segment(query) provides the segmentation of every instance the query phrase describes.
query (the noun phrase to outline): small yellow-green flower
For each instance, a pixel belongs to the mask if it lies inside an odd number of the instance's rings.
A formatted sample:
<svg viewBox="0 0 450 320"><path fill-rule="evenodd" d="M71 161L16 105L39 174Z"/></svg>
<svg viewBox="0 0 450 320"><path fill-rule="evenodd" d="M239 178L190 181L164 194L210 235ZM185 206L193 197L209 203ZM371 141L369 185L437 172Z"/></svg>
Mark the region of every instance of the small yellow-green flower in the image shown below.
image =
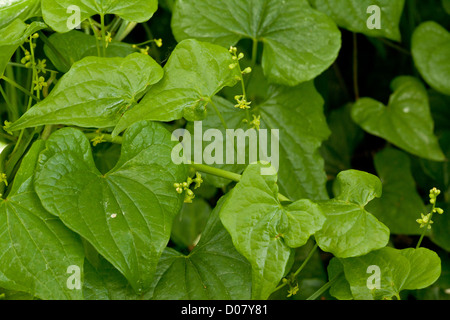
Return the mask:
<svg viewBox="0 0 450 320"><path fill-rule="evenodd" d="M1 173L0 176L0 183L5 183L6 186L8 186L8 184L7 177L5 173Z"/></svg>
<svg viewBox="0 0 450 320"><path fill-rule="evenodd" d="M428 223L428 229L431 229L431 224L434 223L431 219L430 221L431 215L432 214L423 215L425 214L421 213L421 218L416 220L416 222L420 224L420 228L422 228L426 226Z"/></svg>

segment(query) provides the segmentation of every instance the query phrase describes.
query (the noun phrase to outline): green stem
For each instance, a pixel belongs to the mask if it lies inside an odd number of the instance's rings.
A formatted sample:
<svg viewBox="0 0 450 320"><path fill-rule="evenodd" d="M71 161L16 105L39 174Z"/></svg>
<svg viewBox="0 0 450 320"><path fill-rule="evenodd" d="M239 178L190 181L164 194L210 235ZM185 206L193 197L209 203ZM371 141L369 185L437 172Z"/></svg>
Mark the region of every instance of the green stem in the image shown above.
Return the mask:
<svg viewBox="0 0 450 320"><path fill-rule="evenodd" d="M113 138L110 134L106 134L102 133L101 134L93 132L94 133L85 133L85 136L90 140L91 140L99 136L99 135L103 135L103 139L109 142L117 144L122 144L123 139L122 138L121 136L117 136Z"/></svg>
<svg viewBox="0 0 450 320"><path fill-rule="evenodd" d="M10 62L8 62L8 66L9 65L16 67L24 68L29 69L33 69L30 67L28 67L20 63ZM42 71L46 71L56 73L58 73L59 72L51 69L43 68L35 68L38 70Z"/></svg>
<svg viewBox="0 0 450 320"><path fill-rule="evenodd" d="M91 18L88 18L89 22L95 38L96 42L97 51L97 55L100 57L101 55L100 46L99 46L97 30L95 27Z"/></svg>
<svg viewBox="0 0 450 320"><path fill-rule="evenodd" d="M40 102L40 98L39 98L31 93L31 92L26 89L18 84L14 81L4 76L1 76L0 79L2 79L6 81L8 83L14 87L18 89L24 93L31 98L38 102Z"/></svg>
<svg viewBox="0 0 450 320"><path fill-rule="evenodd" d="M235 182L239 182L241 178L241 175L221 169L215 168L207 165L191 163L190 166L196 170L205 173L213 175L219 177L231 180ZM291 200L285 196L279 193L278 194L278 198L280 202L290 202Z"/></svg>
<svg viewBox="0 0 450 320"><path fill-rule="evenodd" d="M226 124L225 120L222 115L220 111L212 100L212 99L208 102L210 102L219 118L225 130L229 129L228 128Z"/></svg>
<svg viewBox="0 0 450 320"><path fill-rule="evenodd" d="M315 252L317 251L318 247L317 243L316 243L309 253L307 257L303 262L299 268L294 272L293 277L294 278L296 278L298 275L304 268ZM274 292L277 291L282 288L288 284L288 282L283 283L275 288Z"/></svg>
<svg viewBox="0 0 450 320"><path fill-rule="evenodd" d="M101 27L102 45L102 49L103 57L106 57L106 49L105 32L105 23L104 18L105 18L104 14L100 14L101 23Z"/></svg>
<svg viewBox="0 0 450 320"><path fill-rule="evenodd" d="M417 250L420 246L427 230L428 230L428 226L429 226L432 219L436 204L436 202L435 202L432 207L429 219L426 225L423 228L425 229L422 232L422 233L416 246L416 248Z"/></svg>
<svg viewBox="0 0 450 320"><path fill-rule="evenodd" d="M53 127L53 125L45 125L44 130L43 130L41 135L41 139L45 141L46 140L48 139L51 134Z"/></svg>
<svg viewBox="0 0 450 320"><path fill-rule="evenodd" d="M326 283L319 289L309 297L305 300L315 300L319 297L331 287L337 280L341 274L342 272L337 275L331 280Z"/></svg>
<svg viewBox="0 0 450 320"><path fill-rule="evenodd" d="M18 117L16 110L12 106L8 98L1 85L0 86L0 92L3 97L5 101L8 112L8 116L11 121L14 122Z"/></svg>

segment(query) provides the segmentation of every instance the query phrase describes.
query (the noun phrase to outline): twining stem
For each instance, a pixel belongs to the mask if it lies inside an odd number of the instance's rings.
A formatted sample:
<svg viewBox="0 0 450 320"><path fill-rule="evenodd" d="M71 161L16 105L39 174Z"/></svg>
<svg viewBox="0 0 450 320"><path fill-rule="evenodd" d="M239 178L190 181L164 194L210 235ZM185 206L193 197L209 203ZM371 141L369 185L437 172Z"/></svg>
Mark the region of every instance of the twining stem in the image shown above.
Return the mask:
<svg viewBox="0 0 450 320"><path fill-rule="evenodd" d="M353 82L354 88L355 100L359 100L359 96L358 77L358 60L357 35L356 33L353 33Z"/></svg>
<svg viewBox="0 0 450 320"><path fill-rule="evenodd" d="M7 64L15 67L19 67L29 69L33 69L30 67L28 67L20 63L11 62L7 62L9 63ZM47 72L45 71L48 71L53 73L57 73L59 72L51 69L43 68L35 68L38 70Z"/></svg>
<svg viewBox="0 0 450 320"><path fill-rule="evenodd" d="M222 115L220 111L212 100L212 99L208 102L210 102L219 118L225 130L229 129L228 128L225 120Z"/></svg>
<svg viewBox="0 0 450 320"><path fill-rule="evenodd" d="M8 78L3 75L3 76L0 77L0 79L6 80L5 81L14 87L18 89L28 96L33 99L37 102L40 102L40 98L36 96L26 89L12 80Z"/></svg>
<svg viewBox="0 0 450 320"><path fill-rule="evenodd" d="M88 18L89 22L93 32L96 42L97 51L97 55L100 57L101 56L99 42L98 43L98 38L97 29L95 27L93 22L91 18Z"/></svg>
<svg viewBox="0 0 450 320"><path fill-rule="evenodd" d="M99 134L94 132L92 133L85 133L85 136L90 140L95 138L101 135L103 139L107 142L109 142L117 144L122 144L123 139L121 136L117 136L113 138L110 134Z"/></svg>
<svg viewBox="0 0 450 320"><path fill-rule="evenodd" d="M106 57L106 49L105 26L105 18L104 14L100 14L101 23L101 27L102 45L102 49L103 57Z"/></svg>
<svg viewBox="0 0 450 320"><path fill-rule="evenodd" d="M294 277L294 280L303 269L314 254L317 251L318 247L317 243L316 243L309 253L307 257L303 262L300 267L296 270L292 276L293 279ZM288 282L284 282L277 287L275 288L274 292L277 291L282 288L288 284Z"/></svg>
<svg viewBox="0 0 450 320"><path fill-rule="evenodd" d="M314 293L309 297L305 300L315 300L319 297L331 287L337 280L342 273L342 272L326 283Z"/></svg>

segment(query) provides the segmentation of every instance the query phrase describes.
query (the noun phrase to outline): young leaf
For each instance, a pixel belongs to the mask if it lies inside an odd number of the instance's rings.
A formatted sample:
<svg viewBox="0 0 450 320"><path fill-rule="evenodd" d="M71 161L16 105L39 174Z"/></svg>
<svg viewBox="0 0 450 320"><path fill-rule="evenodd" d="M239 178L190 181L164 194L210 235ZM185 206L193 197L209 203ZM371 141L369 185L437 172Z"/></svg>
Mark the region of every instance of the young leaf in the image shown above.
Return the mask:
<svg viewBox="0 0 450 320"><path fill-rule="evenodd" d="M70 128L61 129L52 134L46 144L47 148L41 154L35 183L36 191L44 206L48 211L57 216L70 228L82 236L126 277L136 292L143 293L150 286L160 255L170 239L172 221L182 206L182 196L178 194L173 186L174 182L186 180L186 168L172 163L170 155L173 144L170 140L170 133L159 124L144 121L135 124L124 134L121 156L115 168L103 176L97 169L93 161L89 140L78 130Z"/></svg>
<svg viewBox="0 0 450 320"><path fill-rule="evenodd" d="M299 200L288 205L281 204L278 199L277 177L273 167L260 164L250 164L244 172L240 181L232 190L224 203L220 213L221 221L231 235L234 245L239 252L248 259L252 266L252 299L267 299L284 275L286 266L293 249L305 244L311 235L321 229L325 219L318 205L307 199ZM263 169L274 171L269 175L261 175Z"/></svg>
<svg viewBox="0 0 450 320"><path fill-rule="evenodd" d="M34 143L24 159L14 181L13 187L7 199L1 201L0 208L0 286L7 289L26 292L41 299L82 299L81 290L68 286L73 283L70 278L69 267L74 266L79 268L79 277L83 269L84 254L80 239L77 235L68 229L56 218L47 212L42 206L33 188L33 175L40 151L44 148L43 142L39 141Z"/></svg>
<svg viewBox="0 0 450 320"><path fill-rule="evenodd" d="M238 253L234 247L229 234L225 229L219 219L219 212L226 197L222 197L211 214L206 226L196 247L186 256L170 248L166 249L161 258L153 286L153 293L152 298L158 300L178 300L185 299L190 300L194 299L209 300L231 300L251 299L251 268L247 260Z"/></svg>
<svg viewBox="0 0 450 320"><path fill-rule="evenodd" d="M371 252L363 256L343 259L333 258L330 264L333 270L329 269L330 277L335 276L337 270L335 265L342 264L340 268L344 272L332 286L330 293L338 299L372 300L391 299L394 297L399 297L402 290L412 290L425 288L433 284L439 277L441 273L441 266L440 259L436 253L426 248L421 248L415 249L411 248L400 250L388 247Z"/></svg>
<svg viewBox="0 0 450 320"><path fill-rule="evenodd" d="M99 128L111 127L115 125L127 107L132 106L150 84L158 82L163 77L163 70L150 56L138 53L134 53L124 58L111 58L87 57L73 64L69 72L62 77L46 99L35 105L18 120L12 124L9 130L13 131L36 126L51 124L60 124Z"/></svg>
<svg viewBox="0 0 450 320"><path fill-rule="evenodd" d="M64 34L58 33L52 34L48 39L53 46L66 60L70 65L66 66L59 56L46 44L44 47L44 51L46 55L55 66L56 69L63 72L68 72L72 64L88 56L97 56L97 48L95 36L87 34L83 32L73 30ZM108 44L107 57L125 57L137 51L130 44L114 41Z"/></svg>
<svg viewBox="0 0 450 320"><path fill-rule="evenodd" d="M388 227L393 234L405 234L410 235L421 234L421 230L418 227L416 220L423 213L427 210L423 202L416 189L416 184L412 176L411 170L410 159L405 153L391 148L387 148L376 155L374 159L377 172L383 184L383 193L380 199L375 199L366 206L367 210L371 212L383 223Z"/></svg>
<svg viewBox="0 0 450 320"><path fill-rule="evenodd" d="M399 41L401 40L399 25L403 10L405 0L360 0L356 1L352 0L337 1L327 0L310 0L313 6L318 10L327 14L335 21L337 25L353 32L362 33L371 37L385 37L392 40ZM376 5L378 8L371 7Z"/></svg>
<svg viewBox="0 0 450 320"><path fill-rule="evenodd" d="M351 257L365 254L371 251L384 247L388 242L390 233L388 228L374 217L373 215L364 209L364 206L375 197L381 197L381 182L377 177L368 173L355 170L349 170L339 173L333 185L334 199L319 202L320 207L327 217L322 229L315 234L315 238L320 248L325 251L333 254L338 257Z"/></svg>
<svg viewBox="0 0 450 320"><path fill-rule="evenodd" d="M311 8L306 0L287 0L282 3L277 0L264 0L260 1L244 0L232 0L224 1L208 0L200 1L178 0L174 9L172 21L172 28L175 38L179 41L189 38L193 38L218 44L227 47L234 45L243 38L249 38L255 41L264 43L264 49L262 60L264 72L270 82L293 86L305 81L311 80L328 68L336 58L340 48L341 42L340 32L332 20L322 13Z"/></svg>
<svg viewBox="0 0 450 320"><path fill-rule="evenodd" d="M212 98L225 86L232 86L236 84L237 68L232 69L228 68L233 62L230 53L224 48L208 43L204 43L193 40L184 40L177 45L164 68L164 77L159 83L151 87L140 103L122 117L115 129L113 135L119 133L136 121L145 120L170 121L183 118L192 121L205 119L206 114L206 107Z"/></svg>
<svg viewBox="0 0 450 320"><path fill-rule="evenodd" d="M57 1L49 0L42 0L42 14L45 22L57 32L62 33L69 31L78 25L71 26L71 22L79 17L79 23L92 16L97 14L102 15L111 14L115 14L126 20L141 23L150 19L156 11L158 3L157 0L129 0L125 2L113 0L104 0L100 1L92 0L61 0Z"/></svg>
<svg viewBox="0 0 450 320"><path fill-rule="evenodd" d="M443 161L445 158L441 150L436 137L433 132L434 128L434 124L430 112L429 102L427 92L424 86L415 78L408 76L400 76L392 81L391 86L394 92L390 97L388 106L386 107L380 102L370 98L361 98L354 105L352 111L352 117L363 129L371 134L381 137L394 144L404 150L420 157L437 161Z"/></svg>
<svg viewBox="0 0 450 320"><path fill-rule="evenodd" d="M27 25L19 19L15 19L15 20L5 27L0 30L0 76L2 76L4 72L6 67L12 56L19 46L26 41L29 36L38 31L46 27L45 23L39 22L33 22L29 25Z"/></svg>
<svg viewBox="0 0 450 320"><path fill-rule="evenodd" d="M412 53L414 60L416 66L422 76L429 85L436 90L446 95L450 95L450 34L445 28L433 21L429 21L421 24L414 31L412 39Z"/></svg>

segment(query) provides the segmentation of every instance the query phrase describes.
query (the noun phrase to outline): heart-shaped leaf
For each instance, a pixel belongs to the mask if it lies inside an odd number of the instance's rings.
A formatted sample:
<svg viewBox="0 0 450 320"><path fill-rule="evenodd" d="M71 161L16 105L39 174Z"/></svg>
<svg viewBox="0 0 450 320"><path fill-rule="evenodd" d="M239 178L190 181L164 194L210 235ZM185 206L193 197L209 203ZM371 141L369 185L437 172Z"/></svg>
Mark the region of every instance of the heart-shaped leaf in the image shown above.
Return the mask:
<svg viewBox="0 0 450 320"><path fill-rule="evenodd" d="M264 48L262 62L264 73L271 82L292 86L314 78L328 68L336 58L341 44L340 32L331 19L324 14L311 8L306 0L286 0L282 3L278 0L229 0L225 1L207 0L200 1L178 0L174 9L172 21L172 28L175 38L179 41L189 38L193 38L218 44L227 47L234 45L243 38L249 38L256 42L264 42Z"/></svg>
<svg viewBox="0 0 450 320"><path fill-rule="evenodd" d="M364 209L365 205L374 198L381 196L381 181L375 176L365 172L354 170L349 170L339 173L333 185L334 199L319 202L320 207L327 217L322 229L315 234L315 238L320 248L325 251L332 253L338 257L351 257L365 254L373 250L380 249L388 244L390 232L388 228L374 217L373 215Z"/></svg>
<svg viewBox="0 0 450 320"><path fill-rule="evenodd" d="M41 0L10 0L8 1L0 1L0 28L1 28L7 25L17 18L23 21L25 21L31 17L40 16L41 12L40 8Z"/></svg>
<svg viewBox="0 0 450 320"><path fill-rule="evenodd" d="M399 25L403 10L405 0L360 0L356 1L350 0L337 1L327 0L310 0L313 6L318 10L327 14L335 21L337 25L351 31L361 33L373 37L385 37L397 41L401 40ZM371 7L376 5L378 8Z"/></svg>
<svg viewBox="0 0 450 320"><path fill-rule="evenodd" d="M416 189L416 184L412 176L409 156L398 150L388 148L377 154L374 159L375 167L383 185L383 193L381 198L373 200L366 206L367 210L371 212L390 229L391 233L396 234L405 234L409 235L420 234L422 230L418 227L416 220L421 214L426 212L426 208Z"/></svg>
<svg viewBox="0 0 450 320"><path fill-rule="evenodd" d="M83 32L73 30L66 33L54 33L47 39L66 61L62 61L61 57L54 52L48 45L44 45L44 51L46 55L59 71L68 72L72 64L88 56L98 56L95 36L87 34ZM106 57L125 57L137 51L131 46L133 45L121 42L113 41L108 44L108 49L106 53Z"/></svg>
<svg viewBox="0 0 450 320"><path fill-rule="evenodd" d="M231 54L226 49L219 46L194 40L185 40L178 44L164 67L164 76L162 80L151 88L138 105L124 115L115 128L113 135L119 133L136 121L145 120L170 121L183 118L192 121L205 119L206 113L206 107L212 98L225 86L232 86L236 84L237 68L232 70L228 67L233 63Z"/></svg>
<svg viewBox="0 0 450 320"><path fill-rule="evenodd" d="M270 85L267 90L265 99L261 102L257 101L249 113L253 119L259 117L260 129L267 130L267 154L272 156L279 163L272 165L278 167L278 183L281 193L292 199L308 198L315 200L329 199L326 189L326 177L323 160L318 151L321 144L330 134L323 111L324 101L316 89L313 82L307 82L294 87L289 87L277 85ZM246 131L252 128L252 119L247 118L246 112L234 107L233 103L219 97L213 100L229 127ZM223 155L226 155L226 139L230 139L227 135L218 115L213 112L202 122L203 133L210 129L221 130L222 134L210 144L203 142L203 147L207 148L214 143L223 143ZM248 162L240 164L236 161L232 164L227 164L223 159L221 164L214 164L214 166L238 173L242 172ZM210 179L217 186L221 188L230 182L220 178ZM192 125L187 126L193 141L204 138L192 130ZM272 130L278 130L279 139L272 142ZM261 143L261 131L257 131L259 142ZM247 147L245 151L247 158L250 152Z"/></svg>
<svg viewBox="0 0 450 320"><path fill-rule="evenodd" d="M251 267L247 260L236 251L231 240L230 236L223 226L219 218L219 212L226 197L222 197L211 214L200 240L196 247L186 256L171 248L165 250L160 261L155 279L152 298L158 300L179 300L183 299L220 300L251 299Z"/></svg>
<svg viewBox="0 0 450 320"><path fill-rule="evenodd" d="M73 64L69 72L62 77L46 99L37 104L28 111L18 120L12 124L9 130L14 131L29 127L51 124L62 124L86 127L102 128L114 126L127 108L135 104L148 86L159 81L163 75L163 70L150 56L139 53L134 53L124 58L111 58L87 57Z"/></svg>
<svg viewBox="0 0 450 320"><path fill-rule="evenodd" d="M124 135L121 156L115 168L103 176L97 169L93 161L89 140L78 130L70 128L61 129L52 134L46 144L47 148L41 153L35 184L36 191L44 206L48 211L57 216L70 228L78 233L91 243L95 249L119 270L125 276L136 291L143 292L149 287L160 256L170 237L172 221L182 206L182 197L175 190L172 184L186 180L186 170L184 166L174 164L171 159L171 150L174 144L170 139L170 133L159 124L145 121L134 124Z"/></svg>
<svg viewBox="0 0 450 320"><path fill-rule="evenodd" d="M6 199L0 201L0 286L9 290L22 291L44 300L53 299L82 299L81 290L69 286L72 267L75 272L77 267L80 282L83 268L84 252L79 237L63 225L61 221L47 212L42 206L33 188L33 177L38 157L44 146L42 141L36 141L23 159L20 169L16 174L12 190Z"/></svg>
<svg viewBox="0 0 450 320"><path fill-rule="evenodd" d="M19 46L26 41L29 36L41 29L45 28L47 26L41 22L33 22L29 25L27 25L19 19L15 19L15 20L5 27L0 30L0 76L2 76L4 72L6 67L12 56Z"/></svg>
<svg viewBox="0 0 450 320"><path fill-rule="evenodd" d="M421 75L430 86L436 90L447 95L450 95L450 34L445 28L433 21L429 21L421 24L414 31L412 39L412 54L416 65Z"/></svg>
<svg viewBox="0 0 450 320"><path fill-rule="evenodd" d="M69 31L77 26L72 26L70 22L76 18L80 18L79 23L92 16L97 14L102 15L111 14L115 14L126 20L140 23L149 20L157 10L158 0L127 0L129 1L105 0L100 1L94 0L60 0L55 2L54 0L42 0L42 14L45 22L56 31L61 33Z"/></svg>
<svg viewBox="0 0 450 320"><path fill-rule="evenodd" d="M302 199L287 205L281 204L278 198L277 176L273 167L260 164L250 164L244 172L239 183L233 188L223 205L220 214L221 221L231 235L235 247L242 255L248 259L252 266L252 299L267 299L285 274L285 269L292 252L292 248L297 248L305 244L311 235L317 232L323 225L325 218L318 205L307 199ZM262 169L273 170L273 174L261 175Z"/></svg>
<svg viewBox="0 0 450 320"><path fill-rule="evenodd" d="M401 290L412 290L425 288L433 284L439 277L441 273L441 262L439 256L434 252L425 248L421 248L415 249L411 248L400 250L388 247L371 252L363 256L343 259L333 258L330 263L331 268L328 269L330 278L339 277L332 285L330 293L338 299L375 300L399 298Z"/></svg>
<svg viewBox="0 0 450 320"><path fill-rule="evenodd" d="M401 76L393 80L391 87L394 92L390 97L388 106L386 107L380 102L370 98L361 98L354 105L352 111L352 117L363 129L371 134L381 137L394 144L404 150L420 157L442 162L445 158L441 150L436 137L433 132L434 128L434 124L430 112L429 102L427 92L423 85L415 78L407 76Z"/></svg>

